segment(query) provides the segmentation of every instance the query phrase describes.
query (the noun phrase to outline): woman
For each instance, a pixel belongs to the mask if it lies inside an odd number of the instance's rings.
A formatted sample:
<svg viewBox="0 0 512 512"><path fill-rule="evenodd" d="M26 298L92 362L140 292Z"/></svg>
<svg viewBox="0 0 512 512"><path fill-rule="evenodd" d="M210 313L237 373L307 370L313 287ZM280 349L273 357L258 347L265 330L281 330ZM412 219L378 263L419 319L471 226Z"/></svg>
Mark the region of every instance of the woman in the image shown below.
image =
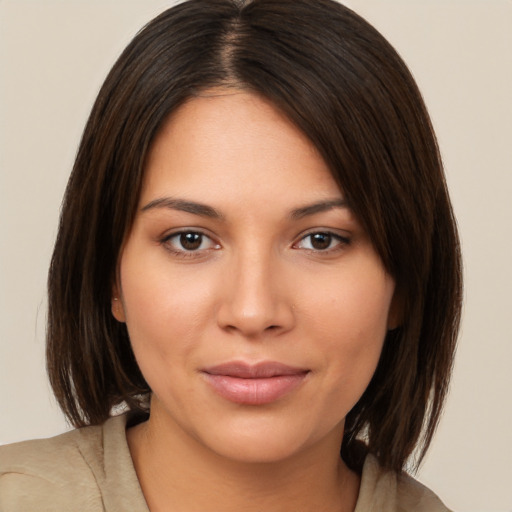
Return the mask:
<svg viewBox="0 0 512 512"><path fill-rule="evenodd" d="M414 454L418 465L428 447L441 412L449 380L459 319L461 294L460 257L456 230L434 134L420 94L407 68L383 37L352 11L330 0L255 0L251 2L191 0L170 9L148 24L125 50L104 83L87 124L66 193L50 272L47 353L50 381L60 405L77 430L52 439L7 446L0 451L0 505L2 510L344 510L447 510L438 498L402 471Z"/></svg>

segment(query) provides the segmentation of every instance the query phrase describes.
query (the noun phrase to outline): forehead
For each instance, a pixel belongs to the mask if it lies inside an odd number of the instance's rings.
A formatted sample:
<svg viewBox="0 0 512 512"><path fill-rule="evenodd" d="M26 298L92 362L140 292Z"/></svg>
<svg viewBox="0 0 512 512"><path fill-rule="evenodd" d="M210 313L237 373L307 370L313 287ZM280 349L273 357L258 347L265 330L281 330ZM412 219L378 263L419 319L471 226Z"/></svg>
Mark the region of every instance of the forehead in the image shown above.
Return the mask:
<svg viewBox="0 0 512 512"><path fill-rule="evenodd" d="M279 200L285 204L288 200L306 202L339 196L341 193L327 165L311 141L269 101L256 94L244 91L216 89L190 99L173 113L166 121L155 139L148 156L140 203L144 204L161 196L193 196L189 199L212 202L217 200L260 201Z"/></svg>

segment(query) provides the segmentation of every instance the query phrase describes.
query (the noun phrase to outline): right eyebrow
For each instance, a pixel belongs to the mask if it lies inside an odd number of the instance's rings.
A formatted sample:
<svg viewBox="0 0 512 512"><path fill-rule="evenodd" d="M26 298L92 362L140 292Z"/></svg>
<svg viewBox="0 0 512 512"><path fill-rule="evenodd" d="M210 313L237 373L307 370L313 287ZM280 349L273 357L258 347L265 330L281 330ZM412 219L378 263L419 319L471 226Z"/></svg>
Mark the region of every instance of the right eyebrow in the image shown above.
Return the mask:
<svg viewBox="0 0 512 512"><path fill-rule="evenodd" d="M163 197L151 201L141 208L141 211L144 212L149 210L161 208L182 211L196 215L216 219L222 219L223 217L220 213L211 206L193 201L169 197Z"/></svg>

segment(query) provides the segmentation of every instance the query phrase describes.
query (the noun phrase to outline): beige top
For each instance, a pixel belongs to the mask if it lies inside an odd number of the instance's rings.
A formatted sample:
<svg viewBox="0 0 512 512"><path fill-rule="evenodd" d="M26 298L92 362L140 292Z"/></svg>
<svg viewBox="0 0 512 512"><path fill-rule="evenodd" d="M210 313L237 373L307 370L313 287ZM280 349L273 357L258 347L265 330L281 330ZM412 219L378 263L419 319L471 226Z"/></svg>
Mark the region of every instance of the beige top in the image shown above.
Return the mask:
<svg viewBox="0 0 512 512"><path fill-rule="evenodd" d="M85 427L48 439L28 441L0 447L0 512L26 512L30 511L45 512L101 512L149 512L134 469L125 434L127 414L108 419L102 426ZM355 512L449 512L436 495L407 475L400 475L382 470L373 456L368 456L363 467L360 491Z"/></svg>

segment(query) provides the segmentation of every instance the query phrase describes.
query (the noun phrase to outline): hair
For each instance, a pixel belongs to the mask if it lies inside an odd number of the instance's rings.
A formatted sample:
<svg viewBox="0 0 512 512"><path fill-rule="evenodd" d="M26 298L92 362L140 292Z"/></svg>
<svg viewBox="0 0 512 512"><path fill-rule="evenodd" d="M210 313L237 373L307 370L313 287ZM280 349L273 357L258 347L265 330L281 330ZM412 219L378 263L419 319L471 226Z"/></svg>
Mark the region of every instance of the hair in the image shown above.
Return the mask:
<svg viewBox="0 0 512 512"><path fill-rule="evenodd" d="M383 467L401 471L413 453L420 463L434 434L447 393L460 318L462 285L459 243L437 143L422 97L406 65L383 36L354 12L332 0L190 0L170 8L145 26L122 53L104 82L87 123L64 198L58 234L49 273L49 308L47 334L47 367L52 388L64 413L75 427L103 423L121 403L133 410L147 409L150 390L134 357L125 325L116 321L111 314L111 296L122 245L130 230L136 212L148 151L163 122L186 100L211 87L234 87L261 95L282 111L316 145L353 211L367 231L387 271L395 280L403 313L401 326L388 332L377 369L366 391L346 418L341 454L349 466L360 469L364 452L374 453Z"/></svg>

